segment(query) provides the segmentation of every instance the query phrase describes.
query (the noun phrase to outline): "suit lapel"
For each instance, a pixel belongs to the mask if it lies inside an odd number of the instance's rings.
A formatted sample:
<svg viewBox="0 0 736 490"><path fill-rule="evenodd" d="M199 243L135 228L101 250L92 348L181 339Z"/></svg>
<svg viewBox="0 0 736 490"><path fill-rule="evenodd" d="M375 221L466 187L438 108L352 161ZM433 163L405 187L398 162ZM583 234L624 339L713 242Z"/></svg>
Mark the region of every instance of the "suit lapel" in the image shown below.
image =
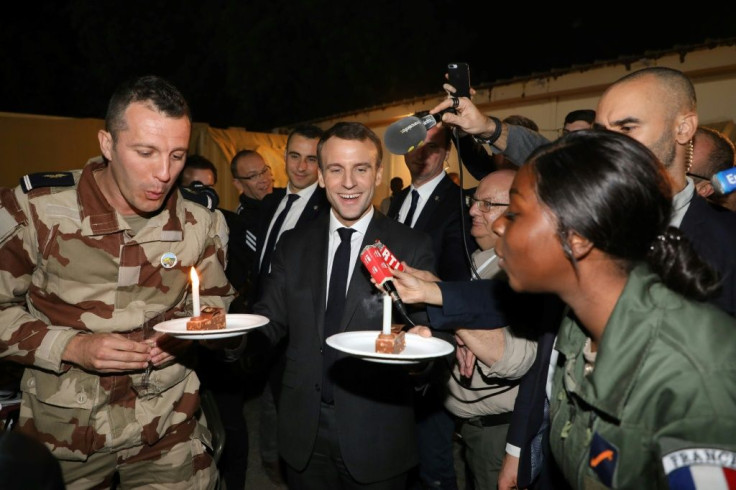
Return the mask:
<svg viewBox="0 0 736 490"><path fill-rule="evenodd" d="M403 189L397 196L397 198L392 200L389 209L387 216L392 219L398 220L399 212L403 203L407 196L409 192L410 186Z"/></svg>
<svg viewBox="0 0 736 490"><path fill-rule="evenodd" d="M295 226L300 226L315 219L320 212L324 210L328 203L327 202L324 189L317 185L317 187L310 198L300 216Z"/></svg>
<svg viewBox="0 0 736 490"><path fill-rule="evenodd" d="M315 321L317 328L319 337L322 343L324 342L324 320L326 307L327 285L327 268L329 249L329 214L325 214L326 219L319 220L320 224L320 230L316 235L316 239L309 244L307 257L314 257L313 265L305 264L306 267L311 267L312 272L317 279L318 288L310 288L314 310L316 316Z"/></svg>
<svg viewBox="0 0 736 490"><path fill-rule="evenodd" d="M423 230L432 225L431 221L436 209L438 208L444 197L450 185L454 183L445 175L437 185L422 209L420 214L414 224L413 228L419 230Z"/></svg>
<svg viewBox="0 0 736 490"><path fill-rule="evenodd" d="M370 281L365 279L366 273L360 259L358 258L354 268L348 289L346 299L346 303L341 324L340 331L345 331L348 325L352 323L353 318L359 305L373 294L378 291ZM384 228L383 223L386 218L374 210L374 215L370 222L363 240L361 244L361 251L367 244L372 244L382 236Z"/></svg>
<svg viewBox="0 0 736 490"><path fill-rule="evenodd" d="M286 188L275 188L271 194L264 197L261 207L261 216L259 219L259 234L256 246L256 254L257 260L255 266L257 272L260 273L260 259L266 237L270 223L281 200L286 193Z"/></svg>

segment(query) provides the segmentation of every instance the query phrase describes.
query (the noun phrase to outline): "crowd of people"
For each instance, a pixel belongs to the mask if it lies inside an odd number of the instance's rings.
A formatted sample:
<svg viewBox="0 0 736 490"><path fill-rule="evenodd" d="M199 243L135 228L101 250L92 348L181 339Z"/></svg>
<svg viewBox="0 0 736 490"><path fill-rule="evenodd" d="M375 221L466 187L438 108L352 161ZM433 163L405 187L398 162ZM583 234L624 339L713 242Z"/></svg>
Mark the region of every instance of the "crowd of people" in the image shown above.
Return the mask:
<svg viewBox="0 0 736 490"><path fill-rule="evenodd" d="M214 191L218 169L201 155L188 155L191 120L189 105L176 87L156 75L123 82L110 98L104 129L98 133L101 155L77 171L28 175L18 188L0 188L0 362L22 367L22 403L12 437L0 432L0 467L5 474L27 453L39 470L13 484L28 488L244 488L250 440L243 413L248 383L261 382L259 452L270 478L293 489L449 490L603 488L729 488L736 479L736 319L736 217L730 196L719 195L710 184L712 174L734 166L734 145L721 133L699 125L694 85L681 71L650 66L613 81L593 108L569 112L558 140L548 141L529 118L488 116L446 84L448 98L428 112L444 114L423 143L404 156L411 182L391 179L391 196L375 207L375 191L387 177L380 138L363 123L341 121L331 127L297 126L288 135L284 159L288 185L274 189L271 168L254 149L242 148L230 161L232 184L240 196L237 210L222 209ZM405 330L419 338L438 337L453 345L452 354L413 364L372 363L329 346L326 340L336 333L382 329L384 291L360 265L361 249L380 240L403 262L391 279L407 311ZM267 317L268 323L241 336L197 341L149 331L146 321L152 313L166 320L189 315L200 305ZM464 166L480 183L464 190L444 168L454 144ZM220 456L200 397L211 393L225 433ZM189 273L194 269L200 279L195 301Z"/></svg>

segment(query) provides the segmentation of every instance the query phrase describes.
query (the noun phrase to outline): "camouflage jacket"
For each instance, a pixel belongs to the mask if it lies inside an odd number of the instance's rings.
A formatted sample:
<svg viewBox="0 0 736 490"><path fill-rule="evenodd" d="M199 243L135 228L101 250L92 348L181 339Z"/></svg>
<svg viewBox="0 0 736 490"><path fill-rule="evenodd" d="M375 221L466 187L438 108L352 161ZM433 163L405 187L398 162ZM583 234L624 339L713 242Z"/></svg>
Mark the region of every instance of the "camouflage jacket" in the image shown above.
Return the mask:
<svg viewBox="0 0 736 490"><path fill-rule="evenodd" d="M191 302L189 272L194 265L201 279L201 304L228 307L234 293L224 273L227 227L221 215L184 198L174 189L161 211L135 235L126 222L106 201L92 174L105 164L91 162L82 170L66 173L70 185L41 187L25 193L21 188L0 189L0 358L26 365L21 385L23 397L18 428L45 442L59 459L82 460L95 451L109 452L159 440L166 433L175 434L183 440L197 436L209 444L209 432L197 422L199 381L193 369L193 359L179 358L176 362L153 371L152 378L162 389L161 396L148 401L138 398L131 387L142 374L136 373L98 375L62 361L61 356L73 335L111 331L139 339L145 311L166 311L168 318Z"/></svg>

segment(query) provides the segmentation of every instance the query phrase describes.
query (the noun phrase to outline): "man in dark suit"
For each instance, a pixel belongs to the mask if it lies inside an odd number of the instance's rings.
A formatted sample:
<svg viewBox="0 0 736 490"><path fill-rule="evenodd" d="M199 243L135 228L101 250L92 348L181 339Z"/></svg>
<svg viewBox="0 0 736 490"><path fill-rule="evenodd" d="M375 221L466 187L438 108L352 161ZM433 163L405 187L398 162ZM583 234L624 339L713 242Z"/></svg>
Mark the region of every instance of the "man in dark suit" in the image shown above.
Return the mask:
<svg viewBox="0 0 736 490"><path fill-rule="evenodd" d="M405 162L411 175L411 184L392 200L388 215L414 229L428 233L432 239L438 275L444 281L470 280L469 254L478 247L470 234L470 224L461 189L446 173L444 169L451 145L451 134L446 127L436 126L429 130L426 140L421 146L405 155ZM444 402L449 371L443 363L436 362L417 385L417 433L420 450L419 478L424 486L453 489L456 485L452 441L455 425L453 418L444 407ZM419 112L420 117L427 113Z"/></svg>
<svg viewBox="0 0 736 490"><path fill-rule="evenodd" d="M434 251L437 261L436 269L441 280L470 280L468 255L478 247L470 234L470 225L461 190L443 170L451 148L451 134L445 127L436 126L428 131L427 139L421 146L405 155L405 162L411 176L411 184L400 192L392 201L387 216L397 220L415 229L428 233L432 239ZM414 192L416 197L416 202L408 223L407 218L410 213Z"/></svg>
<svg viewBox="0 0 736 490"><path fill-rule="evenodd" d="M317 186L317 144L322 134L322 130L315 126L298 126L288 135L285 156L285 167L288 179L287 188L275 188L272 193L263 199L261 207L261 221L258 232L256 253L257 259L256 269L261 279L268 272L270 256L281 234L287 230L309 223L330 208L323 189ZM279 216L286 208L286 213L278 229L274 231L274 226ZM292 193L297 196L289 206L289 197ZM270 250L267 244L271 244Z"/></svg>
<svg viewBox="0 0 736 490"><path fill-rule="evenodd" d="M269 272L271 255L282 233L291 229L302 227L328 212L329 206L324 191L317 183L317 144L323 132L321 128L311 125L297 126L288 136L284 158L288 182L286 188L276 188L260 202L260 212L255 241L255 259L252 263L254 282L250 297L250 305L254 304L261 295L264 278ZM264 469L273 483L280 484L282 470L277 451L277 428L276 409L284 363L283 352L285 345L285 338L267 363L260 366L267 382L261 397L260 436L260 451ZM248 349L257 359L263 351L263 345L268 341L255 331L248 343Z"/></svg>
<svg viewBox="0 0 736 490"><path fill-rule="evenodd" d="M348 356L327 346L325 340L333 332L375 330L377 335L382 326L382 297L358 259L361 248L380 239L399 258L417 267L433 269L434 259L429 238L377 213L371 204L375 189L381 182L382 143L373 132L360 123L338 123L326 132L319 142L319 185L324 188L332 211L299 230L285 233L274 251L270 274L265 278L262 297L255 307L255 312L267 316L272 322L262 330L274 344L288 334L285 369L279 406L279 450L286 463L289 487L296 489L359 488L404 490L407 473L417 462L412 395L408 372L400 366L380 364ZM426 315L415 311L415 321L426 322ZM349 243L349 255L339 260L341 251L345 252Z"/></svg>

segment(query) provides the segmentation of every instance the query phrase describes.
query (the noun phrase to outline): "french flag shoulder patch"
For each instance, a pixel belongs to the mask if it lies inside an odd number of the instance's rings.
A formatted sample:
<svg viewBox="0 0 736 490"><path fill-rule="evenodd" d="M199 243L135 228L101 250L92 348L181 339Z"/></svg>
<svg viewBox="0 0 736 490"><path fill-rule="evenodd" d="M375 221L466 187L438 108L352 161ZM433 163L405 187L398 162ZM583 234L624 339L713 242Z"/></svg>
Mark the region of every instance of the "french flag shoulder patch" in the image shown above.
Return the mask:
<svg viewBox="0 0 736 490"><path fill-rule="evenodd" d="M664 472L669 484L669 488L675 490L736 490L736 452L724 449L699 447L676 450L664 455L661 460Z"/></svg>

